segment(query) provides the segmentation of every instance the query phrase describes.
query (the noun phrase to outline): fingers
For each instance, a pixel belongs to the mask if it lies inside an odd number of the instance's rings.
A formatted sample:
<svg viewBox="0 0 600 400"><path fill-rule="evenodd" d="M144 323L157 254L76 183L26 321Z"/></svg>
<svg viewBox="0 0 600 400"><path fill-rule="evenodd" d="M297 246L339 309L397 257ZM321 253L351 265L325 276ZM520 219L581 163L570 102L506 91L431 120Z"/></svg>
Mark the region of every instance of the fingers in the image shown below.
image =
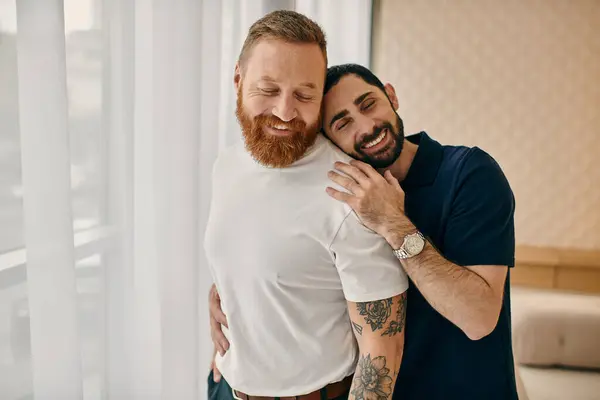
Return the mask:
<svg viewBox="0 0 600 400"><path fill-rule="evenodd" d="M384 176L386 180L388 183L396 188L401 190L401 187L398 180L394 177L390 171L391 170L386 170L384 174Z"/></svg>
<svg viewBox="0 0 600 400"><path fill-rule="evenodd" d="M227 319L221 308L221 304L218 300L217 302L212 303L211 302L209 306L210 314L211 318L215 319L219 324L223 325L229 329Z"/></svg>
<svg viewBox="0 0 600 400"><path fill-rule="evenodd" d="M334 171L329 171L328 176L332 181L347 189L354 194L358 195L362 194L362 190L360 186L354 179L347 176L341 175Z"/></svg>
<svg viewBox="0 0 600 400"><path fill-rule="evenodd" d="M213 381L216 383L220 382L222 376L220 372L216 366L216 364L213 368Z"/></svg>
<svg viewBox="0 0 600 400"><path fill-rule="evenodd" d="M209 301L215 299L219 301L220 301L220 298L215 284L213 283L209 291Z"/></svg>
<svg viewBox="0 0 600 400"><path fill-rule="evenodd" d="M217 383L221 380L221 374L216 365L215 359L217 351L217 350L215 347L213 354L213 356L211 362L210 367L213 372L213 380L216 384Z"/></svg>
<svg viewBox="0 0 600 400"><path fill-rule="evenodd" d="M215 347L215 350L218 351L221 356L223 356L229 348L229 343L222 330L222 325L228 328L227 319L221 308L220 298L215 285L213 284L209 292L209 318L211 334L211 338Z"/></svg>
<svg viewBox="0 0 600 400"><path fill-rule="evenodd" d="M223 312L221 306L220 298L218 293L214 284L212 285L209 295L209 313L212 319L213 318L219 323L223 325L228 328L227 318Z"/></svg>
<svg viewBox="0 0 600 400"><path fill-rule="evenodd" d="M222 339L220 339L220 336L217 330L221 328L216 328L213 324L217 322L215 321L211 317L210 321L211 335L211 339L215 348L215 352L216 350L222 357L225 353L225 350L221 343Z"/></svg>
<svg viewBox="0 0 600 400"><path fill-rule="evenodd" d="M339 201L344 202L348 204L352 203L352 198L353 200L354 196L350 194L341 192L337 190L327 186L326 190L327 194Z"/></svg>
<svg viewBox="0 0 600 400"><path fill-rule="evenodd" d="M340 162L335 162L334 166L338 171L342 172L355 180L359 184L362 186L369 181L368 176L361 170L355 166Z"/></svg>
<svg viewBox="0 0 600 400"><path fill-rule="evenodd" d="M226 327L227 328L229 328L225 314L222 312L220 308L219 308L214 312L213 317L218 323Z"/></svg>
<svg viewBox="0 0 600 400"><path fill-rule="evenodd" d="M211 317L210 322L211 338L216 349L222 357L229 348L229 343L222 331L221 325L215 319Z"/></svg>
<svg viewBox="0 0 600 400"><path fill-rule="evenodd" d="M350 160L350 165L358 169L366 176L371 179L378 179L381 175L370 165L361 161L357 160Z"/></svg>

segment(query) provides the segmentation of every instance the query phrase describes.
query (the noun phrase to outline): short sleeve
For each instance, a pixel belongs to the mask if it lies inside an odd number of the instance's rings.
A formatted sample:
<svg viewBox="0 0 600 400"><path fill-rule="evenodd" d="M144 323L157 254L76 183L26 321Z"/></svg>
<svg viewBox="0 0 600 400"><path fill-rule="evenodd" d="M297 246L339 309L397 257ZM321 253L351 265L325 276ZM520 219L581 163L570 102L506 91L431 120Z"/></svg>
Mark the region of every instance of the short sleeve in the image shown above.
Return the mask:
<svg viewBox="0 0 600 400"><path fill-rule="evenodd" d="M466 157L457 180L457 186L446 228L444 238L444 256L449 260L459 265L465 266L480 265L501 265L513 267L515 256L515 235L514 222L515 200L508 181L500 167L493 158L483 151L474 147Z"/></svg>
<svg viewBox="0 0 600 400"><path fill-rule="evenodd" d="M330 247L335 258L335 262L342 284L344 294L346 299L353 302L363 302L379 300L392 297L405 292L408 288L408 279L400 263L396 258L391 248L385 239L363 225L354 212L350 212L342 224Z"/></svg>

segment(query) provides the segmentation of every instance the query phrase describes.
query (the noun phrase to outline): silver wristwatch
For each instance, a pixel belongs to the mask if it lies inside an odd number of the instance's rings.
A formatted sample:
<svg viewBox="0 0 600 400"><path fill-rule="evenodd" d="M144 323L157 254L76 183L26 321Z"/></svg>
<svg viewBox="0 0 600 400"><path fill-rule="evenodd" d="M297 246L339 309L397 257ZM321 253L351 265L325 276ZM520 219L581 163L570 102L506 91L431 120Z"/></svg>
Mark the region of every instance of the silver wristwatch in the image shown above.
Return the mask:
<svg viewBox="0 0 600 400"><path fill-rule="evenodd" d="M421 253L425 246L425 238L418 230L415 233L405 236L404 241L400 248L393 251L396 257L401 260L410 258L415 256Z"/></svg>

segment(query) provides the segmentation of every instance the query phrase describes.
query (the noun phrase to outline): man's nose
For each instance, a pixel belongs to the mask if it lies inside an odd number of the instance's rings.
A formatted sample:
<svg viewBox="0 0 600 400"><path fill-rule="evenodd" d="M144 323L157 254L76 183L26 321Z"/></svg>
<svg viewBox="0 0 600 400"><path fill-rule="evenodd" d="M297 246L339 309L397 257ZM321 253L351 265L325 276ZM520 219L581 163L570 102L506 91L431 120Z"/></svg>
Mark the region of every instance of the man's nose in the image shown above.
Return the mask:
<svg viewBox="0 0 600 400"><path fill-rule="evenodd" d="M359 115L361 116L355 118L355 122L357 131L358 141L362 141L366 137L373 133L377 126L376 122L373 119L363 115Z"/></svg>
<svg viewBox="0 0 600 400"><path fill-rule="evenodd" d="M290 96L281 96L275 106L272 112L278 118L285 122L288 122L296 118L298 114L295 105L294 99Z"/></svg>

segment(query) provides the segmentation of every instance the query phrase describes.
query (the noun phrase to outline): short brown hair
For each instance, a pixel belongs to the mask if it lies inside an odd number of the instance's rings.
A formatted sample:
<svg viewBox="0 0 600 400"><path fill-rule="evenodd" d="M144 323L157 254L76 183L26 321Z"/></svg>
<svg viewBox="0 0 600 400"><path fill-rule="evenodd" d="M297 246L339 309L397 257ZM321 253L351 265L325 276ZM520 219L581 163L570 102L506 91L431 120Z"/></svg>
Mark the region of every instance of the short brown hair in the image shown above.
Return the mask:
<svg viewBox="0 0 600 400"><path fill-rule="evenodd" d="M238 63L243 64L250 50L262 39L277 39L291 43L305 43L309 44L313 43L318 45L322 51L327 67L327 54L325 34L318 24L304 15L294 11L286 10L278 10L270 13L253 23L249 30L238 59Z"/></svg>

